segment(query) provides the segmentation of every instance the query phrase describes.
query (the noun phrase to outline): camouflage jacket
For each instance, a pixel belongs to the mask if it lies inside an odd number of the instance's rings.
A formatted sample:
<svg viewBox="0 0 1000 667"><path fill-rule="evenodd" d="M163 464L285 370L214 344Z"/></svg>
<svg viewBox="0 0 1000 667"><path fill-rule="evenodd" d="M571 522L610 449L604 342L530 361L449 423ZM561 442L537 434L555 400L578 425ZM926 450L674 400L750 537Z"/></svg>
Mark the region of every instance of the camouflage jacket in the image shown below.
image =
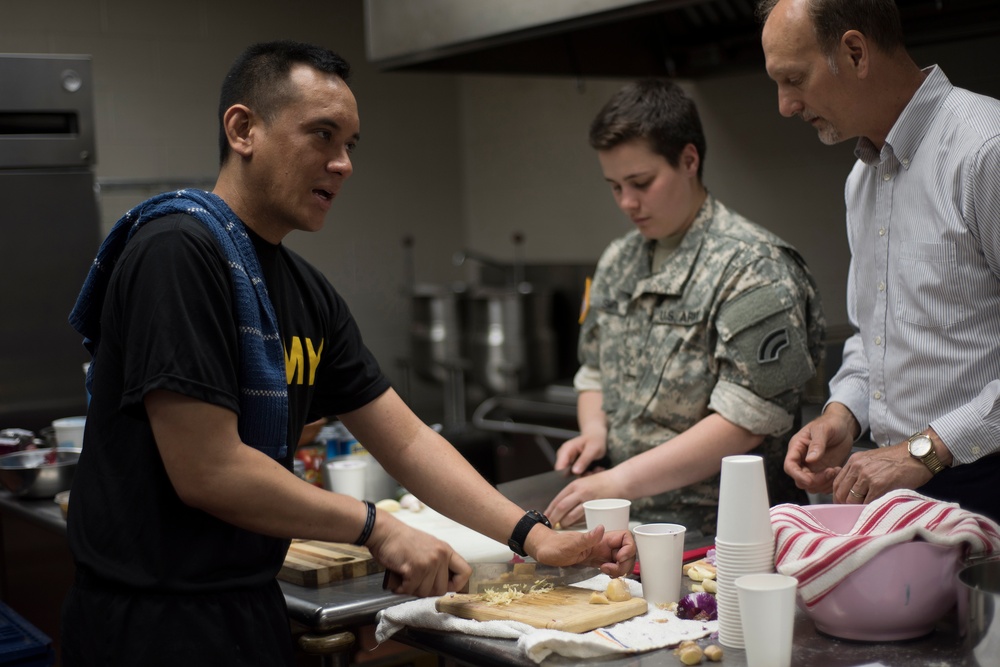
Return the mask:
<svg viewBox="0 0 1000 667"><path fill-rule="evenodd" d="M604 410L608 420L608 455L613 465L666 442L715 411L731 422L767 438L754 452L765 456L771 504L805 499L782 469L788 433L796 425L803 388L821 362L825 323L815 282L799 253L778 237L740 216L709 195L684 238L655 275L650 272L654 245L634 230L610 244L599 261L590 292L589 307L580 333L579 353L581 364L599 369ZM717 475L697 484L633 502L633 518L682 522L690 529L714 534L719 482Z"/></svg>

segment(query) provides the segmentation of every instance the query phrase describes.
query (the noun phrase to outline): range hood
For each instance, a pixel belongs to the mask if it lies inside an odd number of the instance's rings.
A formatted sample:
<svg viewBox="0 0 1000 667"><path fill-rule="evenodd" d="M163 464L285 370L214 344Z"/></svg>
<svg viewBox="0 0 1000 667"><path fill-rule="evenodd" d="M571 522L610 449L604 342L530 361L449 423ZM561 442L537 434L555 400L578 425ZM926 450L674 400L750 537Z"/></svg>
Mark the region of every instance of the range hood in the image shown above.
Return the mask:
<svg viewBox="0 0 1000 667"><path fill-rule="evenodd" d="M435 71L455 73L491 73L597 77L625 77L658 76L694 78L763 67L754 0L364 0L367 59L384 71ZM1000 34L1000 3L995 0L898 0L908 44L914 46Z"/></svg>

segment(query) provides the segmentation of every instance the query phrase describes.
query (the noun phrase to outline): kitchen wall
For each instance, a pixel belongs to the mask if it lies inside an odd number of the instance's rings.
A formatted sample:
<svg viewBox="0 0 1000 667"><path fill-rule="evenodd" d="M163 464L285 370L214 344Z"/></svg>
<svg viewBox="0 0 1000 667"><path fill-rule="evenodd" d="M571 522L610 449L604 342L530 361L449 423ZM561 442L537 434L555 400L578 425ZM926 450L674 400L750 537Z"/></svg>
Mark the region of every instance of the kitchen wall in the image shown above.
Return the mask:
<svg viewBox="0 0 1000 667"><path fill-rule="evenodd" d="M625 81L483 76L462 78L461 93L466 190L463 213L468 244L481 250L510 255L510 235L517 230L525 234L525 255L528 260L594 261L608 241L630 229L627 219L616 209L586 137L593 116ZM778 115L775 86L762 71L680 82L697 102L707 139L704 179L708 189L731 207L786 239L804 255L820 285L829 323L836 328L847 324L845 289L849 255L844 228L843 183L854 161L852 141L829 147L820 143L810 125ZM940 63L954 84L1000 98L1000 72L984 65L998 51L1000 37L913 49L911 54L920 66Z"/></svg>
<svg viewBox="0 0 1000 667"><path fill-rule="evenodd" d="M365 61L361 0L272 2L259 0L37 0L4 3L0 29L0 52L92 54L95 82L98 150L97 161L104 230L131 205L160 190L183 185L210 187L217 169L216 108L219 82L234 57L249 42L281 38L311 41L337 50L354 64L352 84L360 104L362 139L355 155L355 173L337 201L321 234L290 236L287 243L317 265L347 298L374 352L396 381L402 377L396 362L407 354L408 302L404 290L413 282L449 282L467 275L450 263L453 252L466 247L508 262L513 256L512 234L524 233L524 260L542 263L592 263L609 240L628 229L614 205L585 137L589 122L601 105L625 81L379 72ZM807 125L778 116L773 86L761 71L682 83L698 101L709 140L704 180L711 190L730 205L798 246L818 277L832 325L846 322L843 294L848 256L843 230L842 185L853 158L851 145L823 147ZM982 66L996 51L997 39L915 51L920 63L941 62L955 83L1000 96L1000 76ZM433 389L412 396L414 403L436 404L438 396ZM412 272L402 245L403 236L413 237Z"/></svg>
<svg viewBox="0 0 1000 667"><path fill-rule="evenodd" d="M415 238L414 263L422 281L444 281L460 275L449 260L462 239L459 81L458 77L378 73L365 62L361 0L275 2L260 0L4 0L0 17L0 53L76 53L92 55L95 92L98 179L104 231L132 205L161 190L189 185L211 188L218 166L216 107L220 82L234 58L250 42L287 38L317 43L341 52L353 65L352 86L360 103L362 138L355 156L355 173L338 198L322 234L290 236L287 243L317 265L347 298L370 344L389 373L398 376L396 360L407 353L407 306L402 237L411 234Z"/></svg>

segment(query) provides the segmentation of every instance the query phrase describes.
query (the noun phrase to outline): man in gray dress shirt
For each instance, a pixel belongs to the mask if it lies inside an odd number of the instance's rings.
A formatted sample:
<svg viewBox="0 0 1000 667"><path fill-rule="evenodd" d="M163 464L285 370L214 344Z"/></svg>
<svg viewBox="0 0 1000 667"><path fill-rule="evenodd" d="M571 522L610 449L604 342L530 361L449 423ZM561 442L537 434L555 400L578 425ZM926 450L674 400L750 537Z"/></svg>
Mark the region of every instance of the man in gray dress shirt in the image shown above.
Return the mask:
<svg viewBox="0 0 1000 667"><path fill-rule="evenodd" d="M843 365L830 383L831 397L821 416L804 427L790 442L784 468L801 487L814 492L832 491L836 502L867 503L894 489L908 488L999 519L1000 447L1000 101L953 87L939 67L919 68L904 49L898 9L892 0L765 0L758 5L767 72L777 85L780 114L808 121L826 145L857 137L856 162L846 184L847 227L852 256L848 284L848 312L856 333L845 344ZM879 448L850 455L853 442L868 430Z"/></svg>

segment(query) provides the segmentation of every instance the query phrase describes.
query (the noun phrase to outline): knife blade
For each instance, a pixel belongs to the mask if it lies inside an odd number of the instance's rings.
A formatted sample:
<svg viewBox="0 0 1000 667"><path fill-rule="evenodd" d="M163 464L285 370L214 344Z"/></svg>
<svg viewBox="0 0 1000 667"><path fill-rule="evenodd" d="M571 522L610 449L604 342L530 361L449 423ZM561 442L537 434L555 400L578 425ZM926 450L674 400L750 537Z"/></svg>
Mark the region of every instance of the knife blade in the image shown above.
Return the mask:
<svg viewBox="0 0 1000 667"><path fill-rule="evenodd" d="M470 562L473 571L468 583L461 593L479 593L491 588L499 590L505 586L519 586L526 589L539 582L549 583L556 586L573 584L594 577L602 572L596 567L567 567L549 566L529 560L523 562L513 563L509 561L503 562Z"/></svg>

